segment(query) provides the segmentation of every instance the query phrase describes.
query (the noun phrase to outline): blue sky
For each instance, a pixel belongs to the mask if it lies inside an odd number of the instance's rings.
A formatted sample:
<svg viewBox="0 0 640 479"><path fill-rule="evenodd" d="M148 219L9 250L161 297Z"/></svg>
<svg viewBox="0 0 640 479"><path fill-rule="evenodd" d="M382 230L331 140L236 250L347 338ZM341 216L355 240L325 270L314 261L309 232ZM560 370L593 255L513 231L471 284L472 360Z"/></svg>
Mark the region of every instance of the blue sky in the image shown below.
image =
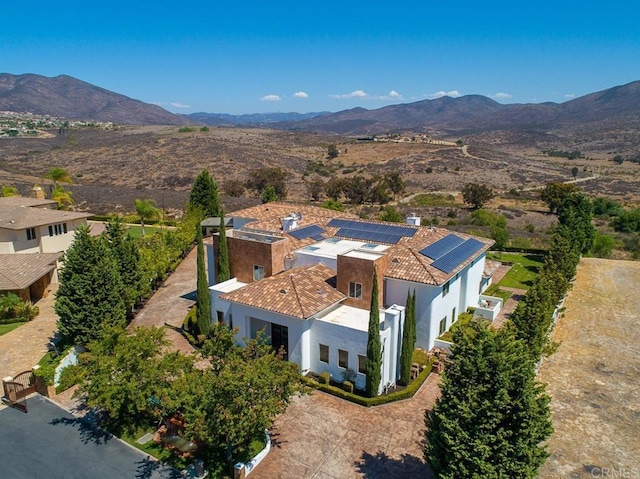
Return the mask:
<svg viewBox="0 0 640 479"><path fill-rule="evenodd" d="M66 74L110 90L181 113L202 111L227 113L336 111L354 107L375 108L394 103L409 102L444 95L483 94L504 103L557 102L640 79L640 3L627 0L568 2L424 1L391 2L363 1L266 1L152 2L135 0L35 2L5 2L0 13L0 73L53 75Z"/></svg>

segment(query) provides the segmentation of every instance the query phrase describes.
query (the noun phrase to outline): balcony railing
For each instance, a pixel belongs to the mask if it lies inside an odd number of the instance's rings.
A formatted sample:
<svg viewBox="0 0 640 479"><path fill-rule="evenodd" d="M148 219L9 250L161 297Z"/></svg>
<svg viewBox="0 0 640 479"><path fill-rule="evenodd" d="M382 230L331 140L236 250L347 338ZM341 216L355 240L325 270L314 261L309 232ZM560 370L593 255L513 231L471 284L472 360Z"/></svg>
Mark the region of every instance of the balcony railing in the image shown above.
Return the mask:
<svg viewBox="0 0 640 479"><path fill-rule="evenodd" d="M503 303L501 298L497 297L490 296L484 295L480 295L477 306L475 305L474 318L481 318L492 321L497 317L500 312L502 308Z"/></svg>

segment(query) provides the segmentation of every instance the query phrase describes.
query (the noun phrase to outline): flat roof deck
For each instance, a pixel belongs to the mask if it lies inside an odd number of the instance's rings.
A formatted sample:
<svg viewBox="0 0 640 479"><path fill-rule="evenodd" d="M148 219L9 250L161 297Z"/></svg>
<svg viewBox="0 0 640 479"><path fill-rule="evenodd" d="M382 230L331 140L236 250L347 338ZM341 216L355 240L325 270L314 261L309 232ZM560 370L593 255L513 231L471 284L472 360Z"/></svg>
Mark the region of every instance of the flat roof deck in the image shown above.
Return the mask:
<svg viewBox="0 0 640 479"><path fill-rule="evenodd" d="M342 305L322 317L317 318L318 321L326 322L361 331L366 332L368 331L369 316L369 311L345 305ZM380 322L384 321L384 310L380 310Z"/></svg>

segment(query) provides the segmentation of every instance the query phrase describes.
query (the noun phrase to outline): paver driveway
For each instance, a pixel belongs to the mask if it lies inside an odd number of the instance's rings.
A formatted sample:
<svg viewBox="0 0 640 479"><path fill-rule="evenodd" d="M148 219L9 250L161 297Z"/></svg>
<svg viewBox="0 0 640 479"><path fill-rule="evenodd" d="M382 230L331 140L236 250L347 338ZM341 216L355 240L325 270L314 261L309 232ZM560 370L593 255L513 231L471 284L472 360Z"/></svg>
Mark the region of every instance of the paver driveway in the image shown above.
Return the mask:
<svg viewBox="0 0 640 479"><path fill-rule="evenodd" d="M422 459L422 441L424 429L424 411L432 407L439 392L439 375L431 374L420 390L412 399L370 408L363 407L315 390L311 395L296 398L285 413L277 419L272 431L274 446L268 456L251 474L251 479L297 478L329 479L368 478L415 478L432 479L432 473Z"/></svg>

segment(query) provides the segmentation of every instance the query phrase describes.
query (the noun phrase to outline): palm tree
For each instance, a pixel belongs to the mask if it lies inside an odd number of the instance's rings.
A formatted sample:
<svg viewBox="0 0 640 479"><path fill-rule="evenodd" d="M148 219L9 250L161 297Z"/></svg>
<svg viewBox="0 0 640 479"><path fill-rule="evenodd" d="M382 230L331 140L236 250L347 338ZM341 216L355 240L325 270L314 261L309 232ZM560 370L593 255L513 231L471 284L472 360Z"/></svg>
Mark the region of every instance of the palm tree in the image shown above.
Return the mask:
<svg viewBox="0 0 640 479"><path fill-rule="evenodd" d="M68 183L70 184L73 183L72 179L70 175L64 168L58 167L52 167L49 171L45 177L53 181L56 188L59 182Z"/></svg>
<svg viewBox="0 0 640 479"><path fill-rule="evenodd" d="M57 202L59 209L63 209L74 204L74 201L72 197L72 193L60 186L58 186L53 189L51 196L51 199Z"/></svg>
<svg viewBox="0 0 640 479"><path fill-rule="evenodd" d="M143 239L145 236L144 224L145 220L150 220L159 218L161 214L161 210L155 206L155 201L151 199L142 200L140 199L135 199L135 204L137 215L139 216L141 225L141 232Z"/></svg>

